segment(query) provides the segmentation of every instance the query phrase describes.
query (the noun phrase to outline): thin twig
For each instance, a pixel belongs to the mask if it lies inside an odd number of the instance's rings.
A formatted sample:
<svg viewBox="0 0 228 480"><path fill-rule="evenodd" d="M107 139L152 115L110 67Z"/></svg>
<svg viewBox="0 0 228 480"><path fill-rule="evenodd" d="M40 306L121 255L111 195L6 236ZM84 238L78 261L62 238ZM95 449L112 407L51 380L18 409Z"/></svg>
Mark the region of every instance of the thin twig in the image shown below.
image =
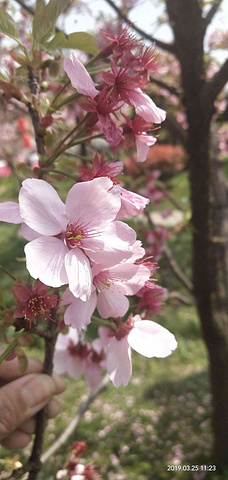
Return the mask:
<svg viewBox="0 0 228 480"><path fill-rule="evenodd" d="M150 80L152 84L153 83L166 90L173 95L174 95L178 98L180 98L181 92L177 88L172 85L170 85L165 82L158 79L154 77L150 76Z"/></svg>
<svg viewBox="0 0 228 480"><path fill-rule="evenodd" d="M186 276L182 271L176 261L172 253L167 244L165 244L163 248L163 252L167 259L172 270L175 275L182 283L192 294L193 291L193 285L191 281ZM145 211L145 214L147 218L148 222L152 229L154 228L154 225L152 220L149 214L149 212Z"/></svg>
<svg viewBox="0 0 228 480"><path fill-rule="evenodd" d="M36 425L35 438L31 455L28 462L33 463L34 467L30 472L27 480L36 480L38 474L42 466L41 461L41 457L43 442L44 434L47 423L47 408L43 408L37 415ZM53 334L51 338L45 340L45 355L43 367L42 372L50 375L52 374L53 366L53 362L54 350L56 341L57 333L58 323L52 320L48 320L48 331ZM52 313L52 319L53 319L54 315ZM57 311L55 310L53 313Z"/></svg>
<svg viewBox="0 0 228 480"><path fill-rule="evenodd" d="M0 358L0 364L4 361L9 354L10 353L17 347L18 343L18 339L16 338L6 349L1 355Z"/></svg>
<svg viewBox="0 0 228 480"><path fill-rule="evenodd" d="M184 304L189 306L193 306L194 305L194 301L193 299L186 296L180 293L180 292L173 291L171 292L167 292L165 299L165 301L173 300L171 299L177 300Z"/></svg>
<svg viewBox="0 0 228 480"><path fill-rule="evenodd" d="M30 102L28 106L29 113L32 121L34 130L37 149L38 154L43 155L45 155L44 128L43 130L41 126L39 114L37 110L32 102ZM38 77L36 73L32 67L29 66L27 67L28 71L28 81L31 93L34 98L38 95L39 91L39 84Z"/></svg>
<svg viewBox="0 0 228 480"><path fill-rule="evenodd" d="M73 434L77 427L80 421L84 414L95 399L99 396L101 392L105 390L109 382L109 377L110 376L106 375L98 387L87 397L86 401L81 404L77 411L75 415L67 427L60 436L51 446L41 457L41 462L44 463L64 445L68 441L69 437Z"/></svg>
<svg viewBox="0 0 228 480"><path fill-rule="evenodd" d="M15 281L16 281L16 277L4 267L1 265L0 266L0 270L1 270L5 273L12 279Z"/></svg>
<svg viewBox="0 0 228 480"><path fill-rule="evenodd" d="M27 462L20 468L14 471L8 478L11 480L15 480L21 477L28 472L28 480L36 480L38 474L41 469L42 465L41 461L41 457L44 435L45 430L47 422L47 409L46 407L39 411L36 417L36 424L35 439L33 445L32 452ZM49 319L47 328L50 334L50 337L45 339L45 357L42 372L51 375L53 368L53 360L54 350L57 334L58 322L54 322ZM56 309L54 309L51 314L53 320L55 316Z"/></svg>
<svg viewBox="0 0 228 480"><path fill-rule="evenodd" d="M27 5L21 0L15 0L16 2L17 3L26 11L33 16L34 16L35 12L35 11L32 7ZM60 31L61 30L57 27L55 27L55 31L56 33Z"/></svg>
<svg viewBox="0 0 228 480"><path fill-rule="evenodd" d="M222 2L222 0L217 0L212 6L208 12L206 16L203 20L204 23L204 27L205 33L207 28L211 22L213 18L217 12Z"/></svg>

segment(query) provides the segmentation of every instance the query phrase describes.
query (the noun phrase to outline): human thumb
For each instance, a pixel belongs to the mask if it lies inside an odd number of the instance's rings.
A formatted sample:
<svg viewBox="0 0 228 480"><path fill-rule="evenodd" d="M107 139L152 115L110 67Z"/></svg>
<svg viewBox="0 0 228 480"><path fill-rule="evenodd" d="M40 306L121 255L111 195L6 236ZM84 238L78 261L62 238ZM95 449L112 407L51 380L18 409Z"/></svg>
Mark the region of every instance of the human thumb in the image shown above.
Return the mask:
<svg viewBox="0 0 228 480"><path fill-rule="evenodd" d="M34 415L49 402L52 396L59 393L65 389L65 381L57 375L51 376L44 374L28 374L9 383L0 389L0 440L7 436L12 432L23 422Z"/></svg>

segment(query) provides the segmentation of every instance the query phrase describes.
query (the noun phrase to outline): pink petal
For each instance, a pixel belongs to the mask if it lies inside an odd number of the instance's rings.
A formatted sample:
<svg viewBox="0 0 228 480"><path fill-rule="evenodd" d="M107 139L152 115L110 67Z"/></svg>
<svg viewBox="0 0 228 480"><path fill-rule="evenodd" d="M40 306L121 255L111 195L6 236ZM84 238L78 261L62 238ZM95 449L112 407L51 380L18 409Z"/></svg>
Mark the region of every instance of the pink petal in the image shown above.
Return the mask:
<svg viewBox="0 0 228 480"><path fill-rule="evenodd" d="M144 320L140 321L136 321L133 328L130 332L128 336L128 342L131 347L136 351L142 355L148 358L156 357L163 358L169 355L176 349L177 345L174 335L170 333L167 329L152 321L148 320Z"/></svg>
<svg viewBox="0 0 228 480"><path fill-rule="evenodd" d="M43 180L39 179L28 179L23 182L23 187L21 188L19 196L20 212L23 219L28 226L37 232L43 235L58 235L62 230L65 231L67 220L65 213L65 206L52 186Z"/></svg>
<svg viewBox="0 0 228 480"><path fill-rule="evenodd" d="M94 83L88 72L84 66L76 56L76 55L72 54L70 58L65 58L63 66L65 71L70 79L73 87L77 89L78 92L84 95L88 96L93 99L96 97L99 92L95 87Z"/></svg>
<svg viewBox="0 0 228 480"><path fill-rule="evenodd" d="M58 335L55 347L56 350L64 350L65 353L66 351L70 341L73 341L73 344L77 344L79 340L79 336L77 330L73 329L74 328L69 328L68 332L66 335L61 333Z"/></svg>
<svg viewBox="0 0 228 480"><path fill-rule="evenodd" d="M145 283L150 277L150 272L148 268L142 265L138 265L127 263L123 263L110 268L107 272L107 282L110 278L110 285L108 289L110 293L114 292L119 293L126 295L133 295L139 291L143 287ZM104 284L103 290L101 287L101 291L108 291Z"/></svg>
<svg viewBox="0 0 228 480"><path fill-rule="evenodd" d="M54 287L58 287L64 284L69 283L64 264L65 255L68 253L68 249L62 241L56 238L48 237L40 237L27 244L25 247L26 261L26 265L30 274L34 279L38 278L45 284Z"/></svg>
<svg viewBox="0 0 228 480"><path fill-rule="evenodd" d="M118 213L118 218L127 218L142 213L146 206L146 205L150 203L149 199L133 192L127 190L121 187L118 187L121 195L121 207Z"/></svg>
<svg viewBox="0 0 228 480"><path fill-rule="evenodd" d="M33 288L33 293L37 295L46 295L49 289L49 286L46 285L39 280L38 280L35 285L34 290Z"/></svg>
<svg viewBox="0 0 228 480"><path fill-rule="evenodd" d="M26 239L26 240L31 241L37 238L41 237L41 234L32 229L27 225L24 223L22 223L20 228L22 236Z"/></svg>
<svg viewBox="0 0 228 480"><path fill-rule="evenodd" d="M140 162L144 162L146 159L151 146L157 141L157 138L155 137L150 136L146 135L136 135L135 138L136 145L137 151L137 161Z"/></svg>
<svg viewBox="0 0 228 480"><path fill-rule="evenodd" d="M84 373L85 367L85 361L81 360L80 357L72 355L69 352L65 364L65 372L71 377L75 379L79 376Z"/></svg>
<svg viewBox="0 0 228 480"><path fill-rule="evenodd" d="M126 386L128 383L132 374L131 350L128 344L127 337L123 337L119 342L116 338L112 338L111 342L107 348L106 356L107 360L107 370L110 376L111 380L118 389L121 385Z"/></svg>
<svg viewBox="0 0 228 480"><path fill-rule="evenodd" d="M76 298L79 298L84 301L88 300L91 294L92 290L92 276L90 264L89 260L83 252L77 248L76 248L69 251L65 257L65 266L68 278L70 290Z"/></svg>
<svg viewBox="0 0 228 480"><path fill-rule="evenodd" d="M6 202L0 204L0 221L1 221L9 223L19 224L23 222L23 220L21 217L19 208L19 204L15 202Z"/></svg>
<svg viewBox="0 0 228 480"><path fill-rule="evenodd" d="M107 141L111 147L115 147L119 145L120 142L124 139L123 134L122 136L123 131L122 127L117 126L111 115L107 115L105 116L100 114L99 116L98 114L99 121L96 126L101 129Z"/></svg>
<svg viewBox="0 0 228 480"><path fill-rule="evenodd" d="M115 219L117 213L120 207L120 196L118 191L109 191L113 185L112 181L106 177L99 177L101 178L96 178L90 181L79 183L73 186L68 193L66 201L66 211L71 223L78 221L86 225L89 231L93 230L94 228L99 231Z"/></svg>
<svg viewBox="0 0 228 480"><path fill-rule="evenodd" d="M74 328L79 328L84 327L91 322L91 317L96 307L96 293L92 291L90 298L85 302L79 299L74 298L73 303L69 305L65 312L64 317L64 321L66 325L70 325Z"/></svg>
<svg viewBox="0 0 228 480"><path fill-rule="evenodd" d="M65 373L66 371L66 359L67 351L65 350L55 350L53 360L54 369L56 373L61 374Z"/></svg>
<svg viewBox="0 0 228 480"><path fill-rule="evenodd" d="M109 267L121 262L121 261L131 257L132 253L132 246L136 240L136 236L135 231L126 224L118 221L114 221L104 230L100 234L100 235L92 239L92 241L83 241L83 247L86 251L87 255L91 258L91 260L104 266L108 266Z"/></svg>
<svg viewBox="0 0 228 480"><path fill-rule="evenodd" d="M25 305L23 304L19 304L21 305L18 305L15 309L13 316L13 318L21 318L25 316Z"/></svg>
<svg viewBox="0 0 228 480"><path fill-rule="evenodd" d="M88 388L95 389L100 383L102 379L101 370L101 369L100 365L96 363L91 360L88 360L86 365L85 374L85 378L86 384ZM83 480L85 479L84 475L83 478L82 476Z"/></svg>
<svg viewBox="0 0 228 480"><path fill-rule="evenodd" d="M124 262L127 263L133 263L137 260L142 258L145 254L145 250L142 246L142 242L138 240L136 240L136 241L132 247L133 249L133 253L131 257Z"/></svg>
<svg viewBox="0 0 228 480"><path fill-rule="evenodd" d="M75 296L70 292L69 288L67 288L62 296L61 303L61 305L68 305L74 302L75 300Z"/></svg>
<svg viewBox="0 0 228 480"><path fill-rule="evenodd" d="M111 328L102 326L98 328L99 338L101 341L104 348L106 348L109 343L110 343L110 339L114 336L114 332Z"/></svg>
<svg viewBox="0 0 228 480"><path fill-rule="evenodd" d="M25 302L30 298L32 294L31 290L27 287L20 284L14 284L13 289L14 292L17 298L20 302Z"/></svg>
<svg viewBox="0 0 228 480"><path fill-rule="evenodd" d="M130 101L135 108L136 114L143 118L145 121L153 123L160 123L164 121L166 117L166 112L158 107L156 105L150 97L142 92L140 88L136 88L135 90L129 90L128 94Z"/></svg>
<svg viewBox="0 0 228 480"><path fill-rule="evenodd" d="M111 317L116 318L124 316L128 310L129 306L129 300L123 295L118 293L112 292L107 289L99 292L97 302L97 308L99 313L102 318L107 318Z"/></svg>

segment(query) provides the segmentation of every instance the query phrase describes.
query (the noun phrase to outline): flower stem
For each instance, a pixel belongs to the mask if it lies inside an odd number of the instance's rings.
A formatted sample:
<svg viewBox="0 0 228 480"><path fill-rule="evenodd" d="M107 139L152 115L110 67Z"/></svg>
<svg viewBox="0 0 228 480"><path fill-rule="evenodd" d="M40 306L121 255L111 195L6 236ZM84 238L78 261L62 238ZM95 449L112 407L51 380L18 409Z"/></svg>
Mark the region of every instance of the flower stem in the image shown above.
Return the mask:
<svg viewBox="0 0 228 480"><path fill-rule="evenodd" d="M6 268L1 265L0 264L0 269L9 276L15 281L16 281L16 280L15 276L10 273Z"/></svg>
<svg viewBox="0 0 228 480"><path fill-rule="evenodd" d="M65 89L70 84L70 80L68 79L67 81L62 87L56 95L53 100L50 107L50 111L52 109L54 104Z"/></svg>
<svg viewBox="0 0 228 480"><path fill-rule="evenodd" d="M17 347L18 343L18 339L16 338L6 349L1 355L0 358L0 364L4 361L9 354L10 353Z"/></svg>

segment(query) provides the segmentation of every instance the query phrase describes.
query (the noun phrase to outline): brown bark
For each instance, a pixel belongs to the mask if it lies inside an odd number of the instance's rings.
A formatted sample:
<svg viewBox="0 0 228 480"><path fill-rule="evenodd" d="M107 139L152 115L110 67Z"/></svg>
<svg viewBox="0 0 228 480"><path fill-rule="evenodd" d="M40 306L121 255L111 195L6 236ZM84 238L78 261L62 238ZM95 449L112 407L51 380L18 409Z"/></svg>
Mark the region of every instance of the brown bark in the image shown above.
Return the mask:
<svg viewBox="0 0 228 480"><path fill-rule="evenodd" d="M189 157L189 174L191 193L193 240L193 286L203 334L208 351L210 363L211 386L213 398L213 416L214 446L212 460L220 465L228 465L228 301L228 208L227 187L222 174L215 150L210 143L211 124L214 111L213 101L224 85L228 77L226 64L222 67L220 73L216 75L212 81L207 82L205 76L203 43L205 31L205 24L198 0L166 0L167 9L171 25L174 33L177 56L180 62L185 105L189 127L188 131L187 146Z"/></svg>

